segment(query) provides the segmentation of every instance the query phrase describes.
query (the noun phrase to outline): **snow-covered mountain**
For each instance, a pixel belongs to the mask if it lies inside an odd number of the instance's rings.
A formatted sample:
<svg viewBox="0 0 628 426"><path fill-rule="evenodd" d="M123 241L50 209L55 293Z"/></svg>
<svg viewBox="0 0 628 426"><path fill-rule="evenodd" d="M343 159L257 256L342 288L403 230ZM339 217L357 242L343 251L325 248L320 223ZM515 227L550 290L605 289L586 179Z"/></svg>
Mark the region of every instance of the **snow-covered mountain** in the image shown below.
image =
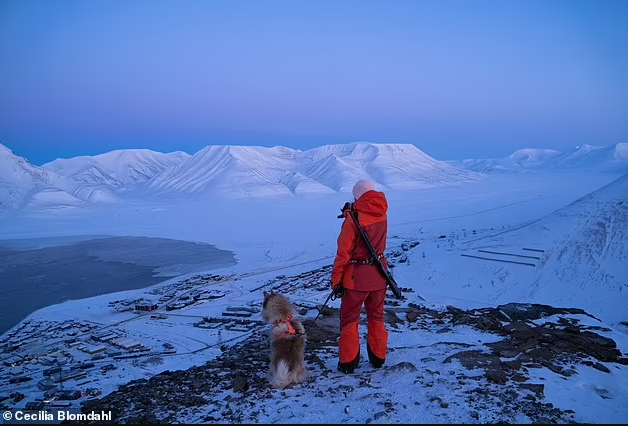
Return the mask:
<svg viewBox="0 0 628 426"><path fill-rule="evenodd" d="M59 207L80 206L86 203L103 203L116 201L115 195L105 188L100 186L80 183L71 178L60 175L50 170L35 166L22 157L14 155L12 151L0 143L0 211L9 211L19 209L27 205L41 207Z"/></svg>
<svg viewBox="0 0 628 426"><path fill-rule="evenodd" d="M180 164L157 175L146 184L153 191L169 191L183 193L197 193L201 192L235 197L244 196L262 196L278 194L290 194L290 189L280 181L291 172L296 163L296 151L288 148L278 147L269 148L263 147L235 146L207 146Z"/></svg>
<svg viewBox="0 0 628 426"><path fill-rule="evenodd" d="M456 251L432 264L425 264L423 280L433 275L436 282L453 282L461 277L457 273L478 262L483 267L466 279L479 287L490 283L492 303L502 303L505 294L511 300L567 306L578 306L609 322L625 321L628 303L628 286L626 265L628 259L628 172L601 188L541 218L512 229L496 231L490 235L466 242L462 251ZM459 297L474 297L461 291ZM523 266L512 267L512 263Z"/></svg>
<svg viewBox="0 0 628 426"><path fill-rule="evenodd" d="M369 178L386 188L395 189L402 189L428 187L472 181L480 179L481 175L459 169L429 156L412 144L388 144L354 143L339 145L328 145L312 149L304 152L303 157L309 160L310 164L306 163L302 165L305 174L331 187L339 187L345 190L349 190L352 183L361 178Z"/></svg>
<svg viewBox="0 0 628 426"><path fill-rule="evenodd" d="M147 184L152 190L191 193L211 193L230 197L278 195L311 192L349 191L357 179L370 178L383 188L398 189L427 187L479 180L483 176L477 173L461 170L427 155L413 145L361 143L329 145L303 151L282 147L208 146L176 166L165 170L154 177Z"/></svg>
<svg viewBox="0 0 628 426"><path fill-rule="evenodd" d="M577 167L597 170L602 168L614 171L628 171L628 143L619 143L611 146L599 146L585 145L577 146L573 152L564 154L553 159L547 163L548 167L558 168L561 167Z"/></svg>
<svg viewBox="0 0 628 426"><path fill-rule="evenodd" d="M66 159L57 159L40 167L32 165L25 159L13 155L8 149L3 147L5 162L11 163L3 168L5 176L2 197L5 209L18 209L30 201L65 204L80 204L80 201L111 201L124 194L129 197L171 194L185 196L213 196L231 198L281 196L309 193L349 192L357 179L371 178L383 189L398 189L431 187L480 180L484 175L472 171L462 170L427 155L413 145L361 143L324 146L305 151L279 146L272 147L250 146L207 146L193 155L181 152L165 153L139 149L114 151L94 156L82 156ZM18 177L14 172L9 178L8 173L17 167L21 171Z"/></svg>
<svg viewBox="0 0 628 426"><path fill-rule="evenodd" d="M506 157L500 158L453 160L447 161L448 164L464 169L484 173L503 172L510 173L531 170L556 170L573 169L618 172L628 172L628 143L618 143L610 146L598 146L586 145L576 146L572 152L563 152L547 149L527 148L518 150Z"/></svg>
<svg viewBox="0 0 628 426"><path fill-rule="evenodd" d="M625 312L628 305L628 274L626 266L628 261L628 181L627 173L604 187L543 218L530 226L524 231L538 239L553 240L553 244L547 248L542 260L544 263L530 290L531 297L542 299L555 292L558 287L563 288L561 302L566 305L590 306L600 302L600 306L606 305L603 311L594 313L602 317L609 312ZM548 288L548 282L552 282L552 289Z"/></svg>
<svg viewBox="0 0 628 426"><path fill-rule="evenodd" d="M67 159L57 159L43 165L42 168L53 171L61 175L71 177L79 182L87 184L102 185L113 189L133 187L145 182L160 172L183 161L191 155L183 152L162 153L146 149L130 149L128 150L117 150L93 156L80 156Z"/></svg>
<svg viewBox="0 0 628 426"><path fill-rule="evenodd" d="M109 202L123 197L161 196L241 198L248 197L288 196L299 194L349 192L355 181L366 178L372 179L382 189L416 189L478 181L485 177L484 173L535 170L561 170L567 168L613 171L628 170L628 144L618 144L608 147L581 146L573 152L564 154L554 150L528 148L519 150L506 158L453 161L436 160L411 144L383 144L358 142L346 144L326 145L303 151L281 146L274 147L210 145L192 155L182 152L163 153L145 149L118 150L94 156L82 156L66 159L57 159L38 168L3 146L0 152L4 163L0 177L3 183L0 194L3 210L15 210L27 205L53 207L57 205L80 205L84 202Z"/></svg>

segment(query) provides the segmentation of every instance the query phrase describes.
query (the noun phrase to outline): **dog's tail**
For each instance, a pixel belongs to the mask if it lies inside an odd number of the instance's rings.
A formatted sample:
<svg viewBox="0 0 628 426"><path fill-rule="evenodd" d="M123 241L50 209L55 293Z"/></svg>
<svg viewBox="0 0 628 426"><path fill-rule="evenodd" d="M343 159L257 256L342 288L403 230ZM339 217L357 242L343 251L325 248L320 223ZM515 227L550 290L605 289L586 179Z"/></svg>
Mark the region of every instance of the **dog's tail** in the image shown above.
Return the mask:
<svg viewBox="0 0 628 426"><path fill-rule="evenodd" d="M272 385L277 388L282 389L294 384L302 382L307 378L308 374L306 369L303 365L296 368L291 371L288 364L285 360L280 360L277 365L273 379Z"/></svg>
<svg viewBox="0 0 628 426"><path fill-rule="evenodd" d="M289 367L285 360L280 360L277 365L272 385L277 388L282 389L286 388L288 386L292 383L291 373L290 372Z"/></svg>

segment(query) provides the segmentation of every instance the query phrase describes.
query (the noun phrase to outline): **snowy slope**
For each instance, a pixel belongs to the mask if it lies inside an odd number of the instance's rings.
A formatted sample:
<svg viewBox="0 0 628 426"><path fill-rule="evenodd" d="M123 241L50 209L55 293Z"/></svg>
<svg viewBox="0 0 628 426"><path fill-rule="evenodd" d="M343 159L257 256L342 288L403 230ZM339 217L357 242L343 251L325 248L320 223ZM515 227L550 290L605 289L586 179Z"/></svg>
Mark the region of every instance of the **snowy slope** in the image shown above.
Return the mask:
<svg viewBox="0 0 628 426"><path fill-rule="evenodd" d="M574 151L557 157L546 163L547 168L555 168L576 167L593 170L598 169L607 169L610 171L628 171L628 143L620 143L610 146L601 146L583 145L576 147Z"/></svg>
<svg viewBox="0 0 628 426"><path fill-rule="evenodd" d="M554 242L546 251L542 259L543 263L530 291L530 297L537 300L546 298L550 293L555 294L557 286L563 289L559 293L562 297L554 303L575 306L590 306L595 303L603 308L592 313L616 321L625 320L628 313L628 224L628 173L603 188L579 200L532 225L528 231L537 237L544 234L549 237L554 236Z"/></svg>
<svg viewBox="0 0 628 426"><path fill-rule="evenodd" d="M335 191L327 185L325 185L310 177L298 171L288 171L278 182L286 187L294 194L314 193L319 194L328 193L332 193Z"/></svg>
<svg viewBox="0 0 628 426"><path fill-rule="evenodd" d="M45 181L80 199L93 201L113 200L113 193L132 198L174 196L214 196L224 198L241 198L349 192L356 180L368 178L373 180L383 189L405 189L431 187L476 181L482 178L480 174L458 169L425 154L413 145L360 143L324 146L305 151L278 146L273 147L209 145L193 155L178 152L166 154L148 150L120 150L94 156L83 156L52 161L39 168L29 165L30 169L45 177ZM22 200L32 189L30 184L23 187L18 184L10 191L15 194L19 187L20 194L10 196L12 208L23 205L14 200ZM37 198L54 204L54 197L48 188L48 194ZM61 204L68 202L66 197L58 200ZM9 198L8 192L3 198Z"/></svg>
<svg viewBox="0 0 628 426"><path fill-rule="evenodd" d="M474 159L456 160L449 160L448 163L454 166L469 170L486 173L499 172L507 173L520 172L529 168L533 168L541 166L548 161L563 154L559 151L547 149L529 148L522 148L503 158Z"/></svg>
<svg viewBox="0 0 628 426"><path fill-rule="evenodd" d="M311 161L306 161L299 167L303 174L310 177L317 182L324 182L324 185L336 191L342 191L347 192L351 191L353 184L359 180L369 178L368 173L359 166L351 165L343 158L336 153L331 152L326 156L318 156L313 153Z"/></svg>
<svg viewBox="0 0 628 426"><path fill-rule="evenodd" d="M44 207L81 206L84 202L93 203L114 202L117 198L105 188L92 185L85 185L77 182L73 179L33 165L23 158L15 155L7 148L0 144L0 211L8 211L17 210L25 206Z"/></svg>
<svg viewBox="0 0 628 426"><path fill-rule="evenodd" d="M547 149L524 148L516 151L507 158L512 162L520 165L523 167L535 167L561 155L559 151Z"/></svg>
<svg viewBox="0 0 628 426"><path fill-rule="evenodd" d="M330 145L312 149L303 153L314 162L322 162L318 169L324 172L316 174L318 179L332 186L346 183L348 178L349 182L354 182L359 178L369 178L385 188L394 189L403 189L428 187L480 180L482 175L461 170L429 156L412 144L389 144L353 143L340 145ZM333 173L339 168L343 172L339 175Z"/></svg>
<svg viewBox="0 0 628 426"><path fill-rule="evenodd" d="M283 195L305 192L349 191L358 179L369 178L385 188L395 189L425 187L479 180L481 176L475 173L460 170L428 156L412 145L355 143L339 145L329 145L302 152L284 147L208 146L177 166L163 171L148 182L147 186L152 190L191 193L204 192L233 197Z"/></svg>
<svg viewBox="0 0 628 426"><path fill-rule="evenodd" d="M604 146L581 145L576 147L570 152L563 152L547 149L527 148L518 150L504 158L452 160L446 161L451 165L469 170L488 173L495 172L504 172L508 173L521 172L528 170L542 170L546 171L576 169L582 170L616 172L628 172L628 143L619 143L614 145Z"/></svg>
<svg viewBox="0 0 628 426"><path fill-rule="evenodd" d="M51 170L61 175L71 177L81 183L103 185L113 189L135 186L147 181L152 177L162 171L178 164L191 155L183 152L163 153L145 149L130 149L128 150L118 150L93 156L80 156L67 159L57 159L43 165L45 169Z"/></svg>
<svg viewBox="0 0 628 426"><path fill-rule="evenodd" d="M382 190L398 190L432 188L476 182L485 178L485 173L536 170L552 171L570 169L585 170L620 171L628 165L628 144L618 144L608 147L583 146L566 155L553 150L529 148L518 150L506 158L454 161L440 161L429 156L412 144L383 144L360 142L346 144L326 145L303 151L280 146L271 147L210 145L192 155L181 152L163 153L147 150L118 150L94 156L85 156L55 160L39 168L29 165L25 176L37 175L42 182L35 184L27 177L4 179L14 184L4 186L2 198L6 208L14 209L26 205L23 200L27 198L33 200L33 206L54 206L57 196L61 205L73 202L72 197L92 202L109 202L116 199L115 193L135 200L176 196L180 199L200 197L235 198L287 196L303 194L348 193L358 179L372 179ZM47 192L34 198L29 198L41 188ZM18 160L11 156L11 166L5 167L6 173ZM58 191L69 193L69 198Z"/></svg>
<svg viewBox="0 0 628 426"><path fill-rule="evenodd" d="M254 196L265 196L279 194L289 194L290 190L284 185L279 182L292 167L294 163L293 155L296 151L281 147L266 148L262 147L225 146L208 146L180 164L157 175L146 184L150 189L160 191L172 191L186 193L206 192L231 197Z"/></svg>
<svg viewBox="0 0 628 426"><path fill-rule="evenodd" d="M454 295L460 299L479 300L489 303L505 303L511 301L526 303L547 303L556 306L577 306L609 322L627 321L628 312L628 270L625 266L628 260L628 173L611 183L544 217L516 228L494 231L488 235L457 244L453 238L423 245L423 250L428 253L427 259L413 259L425 265L417 278L428 292ZM447 250L442 256L434 257L433 252Z"/></svg>

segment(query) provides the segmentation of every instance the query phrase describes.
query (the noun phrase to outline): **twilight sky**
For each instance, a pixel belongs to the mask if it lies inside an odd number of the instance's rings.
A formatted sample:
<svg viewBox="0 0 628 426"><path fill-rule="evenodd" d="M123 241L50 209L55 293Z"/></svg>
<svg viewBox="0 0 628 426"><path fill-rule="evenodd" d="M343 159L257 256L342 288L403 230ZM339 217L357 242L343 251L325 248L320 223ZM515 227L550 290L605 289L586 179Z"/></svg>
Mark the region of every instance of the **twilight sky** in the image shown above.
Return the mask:
<svg viewBox="0 0 628 426"><path fill-rule="evenodd" d="M628 140L628 1L622 0L468 0L314 1L122 0L92 1L68 0L1 0L0 9L0 142L38 165L58 157L96 154L122 148L148 148L164 152L181 150L193 153L207 145L281 145L303 149L326 144L364 141L380 143L411 143L440 160L504 156L523 146L568 150L579 144L607 145Z"/></svg>

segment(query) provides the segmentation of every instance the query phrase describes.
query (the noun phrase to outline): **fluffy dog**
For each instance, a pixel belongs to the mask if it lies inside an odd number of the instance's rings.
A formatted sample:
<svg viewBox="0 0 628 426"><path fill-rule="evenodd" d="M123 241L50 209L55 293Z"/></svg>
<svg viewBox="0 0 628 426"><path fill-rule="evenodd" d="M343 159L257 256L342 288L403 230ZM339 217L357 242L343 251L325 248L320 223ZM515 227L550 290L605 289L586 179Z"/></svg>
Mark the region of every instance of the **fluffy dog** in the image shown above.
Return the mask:
<svg viewBox="0 0 628 426"><path fill-rule="evenodd" d="M270 366L268 379L275 388L283 389L306 380L309 375L304 361L304 354L306 342L305 330L300 320L295 317L295 309L291 302L283 295L272 292L268 293L264 290L264 297L261 314L264 321L272 325L270 333Z"/></svg>

